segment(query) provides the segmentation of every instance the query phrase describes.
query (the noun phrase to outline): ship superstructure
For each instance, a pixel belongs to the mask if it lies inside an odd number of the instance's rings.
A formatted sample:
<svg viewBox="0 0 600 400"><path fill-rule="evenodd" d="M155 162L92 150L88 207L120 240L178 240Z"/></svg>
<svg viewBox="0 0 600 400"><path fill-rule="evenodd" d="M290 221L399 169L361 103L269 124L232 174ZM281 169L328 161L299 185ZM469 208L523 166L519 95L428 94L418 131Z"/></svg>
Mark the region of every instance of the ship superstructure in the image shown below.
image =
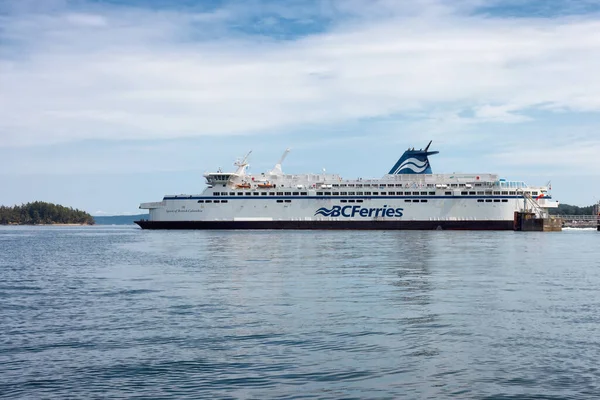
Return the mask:
<svg viewBox="0 0 600 400"><path fill-rule="evenodd" d="M507 181L494 174L433 174L428 157L439 152L429 150L431 141L425 149L407 149L386 175L379 179L344 179L336 174L285 174L281 167L289 148L271 171L255 175L247 173L249 155L235 163L236 171L229 173L220 171L203 174L208 187L199 195L166 195L161 202L141 203L140 208L149 210L150 219L135 222L144 229L443 229L512 230L516 212L530 212L541 218L547 215L548 208L558 207L558 202L552 200L549 186L531 187L520 181Z"/></svg>

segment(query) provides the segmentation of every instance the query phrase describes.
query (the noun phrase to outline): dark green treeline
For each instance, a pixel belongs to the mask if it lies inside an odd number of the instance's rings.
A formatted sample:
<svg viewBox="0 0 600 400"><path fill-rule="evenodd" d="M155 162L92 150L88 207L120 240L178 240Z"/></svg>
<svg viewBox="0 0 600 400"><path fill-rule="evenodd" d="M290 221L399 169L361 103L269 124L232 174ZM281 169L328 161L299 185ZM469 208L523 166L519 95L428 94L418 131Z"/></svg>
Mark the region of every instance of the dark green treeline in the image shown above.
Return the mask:
<svg viewBox="0 0 600 400"><path fill-rule="evenodd" d="M559 204L558 208L553 208L549 209L549 213L553 215L590 215L594 214L595 210L595 206L591 205L586 207L581 207L572 205L564 204Z"/></svg>
<svg viewBox="0 0 600 400"><path fill-rule="evenodd" d="M4 206L0 206L0 225L15 224L27 225L44 224L94 224L94 220L91 215L83 211L50 203L37 201L17 206L10 207Z"/></svg>

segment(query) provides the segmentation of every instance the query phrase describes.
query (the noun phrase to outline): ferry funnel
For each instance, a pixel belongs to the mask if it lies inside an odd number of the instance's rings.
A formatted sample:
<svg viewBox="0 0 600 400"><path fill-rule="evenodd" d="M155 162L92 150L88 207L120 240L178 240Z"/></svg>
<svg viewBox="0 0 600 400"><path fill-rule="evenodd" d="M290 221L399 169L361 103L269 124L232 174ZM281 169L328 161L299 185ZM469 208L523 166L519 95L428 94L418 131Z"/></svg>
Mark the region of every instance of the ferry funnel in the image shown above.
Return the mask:
<svg viewBox="0 0 600 400"><path fill-rule="evenodd" d="M427 156L438 154L438 151L428 151L428 150L432 142L431 140L424 150L423 149L415 150L414 148L406 150L397 162L387 174L432 174L431 167Z"/></svg>

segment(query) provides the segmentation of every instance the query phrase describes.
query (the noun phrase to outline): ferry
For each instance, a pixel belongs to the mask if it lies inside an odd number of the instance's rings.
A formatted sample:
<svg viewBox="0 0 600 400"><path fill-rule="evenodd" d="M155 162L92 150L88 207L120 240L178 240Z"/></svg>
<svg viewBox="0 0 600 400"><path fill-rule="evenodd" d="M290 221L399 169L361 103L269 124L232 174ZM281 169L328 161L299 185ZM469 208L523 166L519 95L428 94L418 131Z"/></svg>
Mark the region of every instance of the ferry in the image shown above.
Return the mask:
<svg viewBox="0 0 600 400"><path fill-rule="evenodd" d="M428 157L440 153L430 150L431 140L425 149L409 148L381 179L344 179L336 174L285 174L281 169L289 148L271 171L258 174L248 174L248 159L250 152L242 159L235 162L236 171L227 173L220 171L203 174L207 185L200 195L167 195L159 202L141 203L140 209L149 210L149 218L135 222L143 229L308 229L403 230L417 229L426 230L513 230L517 213L526 212L538 218L547 217L549 208L558 207L558 202L552 199L549 186L529 187L524 182L501 179L498 175L486 173L458 174L433 174Z"/></svg>

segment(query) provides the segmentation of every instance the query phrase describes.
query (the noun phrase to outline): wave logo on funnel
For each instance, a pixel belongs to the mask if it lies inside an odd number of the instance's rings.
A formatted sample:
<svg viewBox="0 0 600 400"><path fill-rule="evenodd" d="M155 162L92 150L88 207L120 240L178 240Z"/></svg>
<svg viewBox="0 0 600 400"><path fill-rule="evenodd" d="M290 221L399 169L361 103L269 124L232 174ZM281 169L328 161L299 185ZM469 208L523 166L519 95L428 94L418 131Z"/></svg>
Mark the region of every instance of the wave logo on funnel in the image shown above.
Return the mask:
<svg viewBox="0 0 600 400"><path fill-rule="evenodd" d="M432 174L432 170L428 158L431 155L438 154L438 151L429 151L429 148L432 142L430 141L426 148L415 150L414 148L406 150L400 158L389 171L388 174L392 175L401 174Z"/></svg>
<svg viewBox="0 0 600 400"><path fill-rule="evenodd" d="M427 159L423 160L419 160L419 159L412 157L403 161L400 165L395 172L396 174L405 169L409 169L415 173L420 173L424 171L429 167L429 163Z"/></svg>

